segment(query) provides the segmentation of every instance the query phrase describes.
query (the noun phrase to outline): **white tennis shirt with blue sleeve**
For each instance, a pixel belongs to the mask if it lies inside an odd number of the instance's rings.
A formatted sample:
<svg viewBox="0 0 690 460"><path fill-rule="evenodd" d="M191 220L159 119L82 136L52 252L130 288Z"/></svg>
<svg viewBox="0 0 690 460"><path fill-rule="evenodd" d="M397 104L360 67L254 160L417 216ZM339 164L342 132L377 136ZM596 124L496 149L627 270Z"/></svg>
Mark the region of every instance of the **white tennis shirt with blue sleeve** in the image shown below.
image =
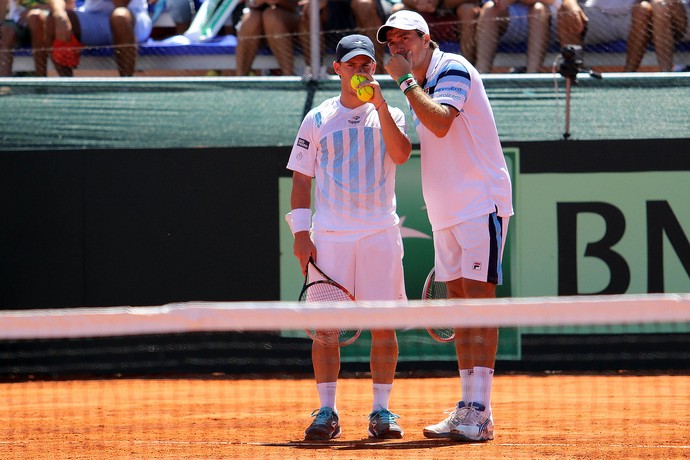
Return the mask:
<svg viewBox="0 0 690 460"><path fill-rule="evenodd" d="M513 215L511 181L500 142L492 110L480 74L464 57L435 49L422 88L437 103L454 107L459 112L446 135L440 138L421 123L412 110L414 125L420 141L422 188L429 219L433 230L438 230L497 211L498 215L503 217Z"/></svg>

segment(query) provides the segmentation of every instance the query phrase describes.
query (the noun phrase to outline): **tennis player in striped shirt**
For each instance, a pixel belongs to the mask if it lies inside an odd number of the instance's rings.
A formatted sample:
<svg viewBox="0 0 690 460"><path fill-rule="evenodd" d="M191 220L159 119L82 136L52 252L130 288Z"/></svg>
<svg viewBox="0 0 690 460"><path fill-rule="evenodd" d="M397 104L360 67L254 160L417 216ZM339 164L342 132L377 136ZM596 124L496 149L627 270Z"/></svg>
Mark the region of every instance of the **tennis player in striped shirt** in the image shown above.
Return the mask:
<svg viewBox="0 0 690 460"><path fill-rule="evenodd" d="M437 44L431 40L427 23L417 12L400 11L393 14L377 32L377 40L388 45L392 57L385 67L404 93L412 112L415 127L420 141L422 188L434 239L436 280L447 282L449 298L495 298L496 285L502 282L501 261L509 217L513 214L511 184L490 104L478 71L462 56L440 51ZM444 437L463 442L487 441L494 438L493 421L490 400L498 337L498 328L455 329L455 344L461 380L462 398L447 419L424 429L425 436L433 438Z"/></svg>
<svg viewBox="0 0 690 460"><path fill-rule="evenodd" d="M359 300L406 300L402 262L403 250L395 199L395 179L396 165L407 161L411 152L404 113L400 109L388 106L373 75L376 68L374 46L370 39L362 35L351 35L343 38L337 46L333 68L341 80L341 94L323 102L306 115L298 132L287 167L293 171L291 210L287 218L294 236L294 252L303 270L311 257L326 274L349 290ZM370 365L373 384L373 402L368 427L369 437L382 439L403 437L403 433L388 405L398 358L398 346L395 330L372 330ZM312 359L320 405L312 414L315 418L305 432L305 440L328 440L340 436L341 430L336 404L336 388L340 366L339 348L326 346L315 341L312 346ZM374 94L368 102L360 101L350 82L354 74L365 77ZM315 183L313 219L311 213L311 191L313 178Z"/></svg>

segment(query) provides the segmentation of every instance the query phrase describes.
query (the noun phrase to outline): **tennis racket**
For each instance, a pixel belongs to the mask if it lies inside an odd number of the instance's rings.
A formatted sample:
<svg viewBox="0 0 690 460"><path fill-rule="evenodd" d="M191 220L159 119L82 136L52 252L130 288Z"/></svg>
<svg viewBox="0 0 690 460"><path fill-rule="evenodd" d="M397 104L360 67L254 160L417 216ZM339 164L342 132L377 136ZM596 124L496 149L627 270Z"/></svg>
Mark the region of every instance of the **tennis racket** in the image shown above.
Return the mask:
<svg viewBox="0 0 690 460"><path fill-rule="evenodd" d="M326 275L310 258L308 263L303 287L299 297L299 301L308 303L313 302L344 302L355 301L354 296L345 288ZM362 329L343 329L321 330L310 328L304 330L310 338L326 346L337 346L341 347L353 343L360 335ZM324 278L309 282L309 264Z"/></svg>
<svg viewBox="0 0 690 460"><path fill-rule="evenodd" d="M446 282L440 282L435 280L435 268L432 268L426 279L422 294L422 300L442 299L446 299L448 298ZM454 328L427 328L427 331L431 337L440 342L449 342L454 340Z"/></svg>

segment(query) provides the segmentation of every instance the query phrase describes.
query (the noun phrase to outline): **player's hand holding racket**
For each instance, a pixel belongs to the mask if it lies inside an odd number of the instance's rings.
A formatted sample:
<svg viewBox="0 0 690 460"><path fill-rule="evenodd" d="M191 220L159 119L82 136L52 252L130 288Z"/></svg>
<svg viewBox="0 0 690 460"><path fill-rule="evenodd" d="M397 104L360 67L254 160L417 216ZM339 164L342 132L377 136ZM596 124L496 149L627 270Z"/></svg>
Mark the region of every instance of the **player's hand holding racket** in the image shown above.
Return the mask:
<svg viewBox="0 0 690 460"><path fill-rule="evenodd" d="M355 298L347 289L327 276L314 262L310 256L305 272L305 278L304 285L299 297L299 301L310 303L315 303L354 302ZM324 345L331 346L344 346L353 343L360 335L361 329L354 330L348 329L318 330L309 328L305 330L309 337L318 342ZM309 281L309 264L324 278L313 281Z"/></svg>
<svg viewBox="0 0 690 460"><path fill-rule="evenodd" d="M446 299L448 298L446 282L440 282L435 280L435 268L432 268L426 279L422 294L422 300L442 299ZM431 337L440 342L448 342L453 341L455 335L453 328L427 328L427 331Z"/></svg>

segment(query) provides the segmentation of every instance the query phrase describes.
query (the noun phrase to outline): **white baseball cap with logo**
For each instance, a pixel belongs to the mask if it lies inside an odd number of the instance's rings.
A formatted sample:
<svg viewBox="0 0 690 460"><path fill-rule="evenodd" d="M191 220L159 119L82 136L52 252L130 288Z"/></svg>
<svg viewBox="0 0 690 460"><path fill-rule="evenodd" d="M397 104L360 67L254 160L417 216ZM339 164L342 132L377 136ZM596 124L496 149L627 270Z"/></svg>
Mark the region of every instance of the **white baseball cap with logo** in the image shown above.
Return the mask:
<svg viewBox="0 0 690 460"><path fill-rule="evenodd" d="M422 16L416 12L408 10L401 10L391 15L383 26L378 29L376 38L379 43L383 44L387 43L386 34L390 29L413 30L419 31L425 34L430 34L428 25Z"/></svg>

